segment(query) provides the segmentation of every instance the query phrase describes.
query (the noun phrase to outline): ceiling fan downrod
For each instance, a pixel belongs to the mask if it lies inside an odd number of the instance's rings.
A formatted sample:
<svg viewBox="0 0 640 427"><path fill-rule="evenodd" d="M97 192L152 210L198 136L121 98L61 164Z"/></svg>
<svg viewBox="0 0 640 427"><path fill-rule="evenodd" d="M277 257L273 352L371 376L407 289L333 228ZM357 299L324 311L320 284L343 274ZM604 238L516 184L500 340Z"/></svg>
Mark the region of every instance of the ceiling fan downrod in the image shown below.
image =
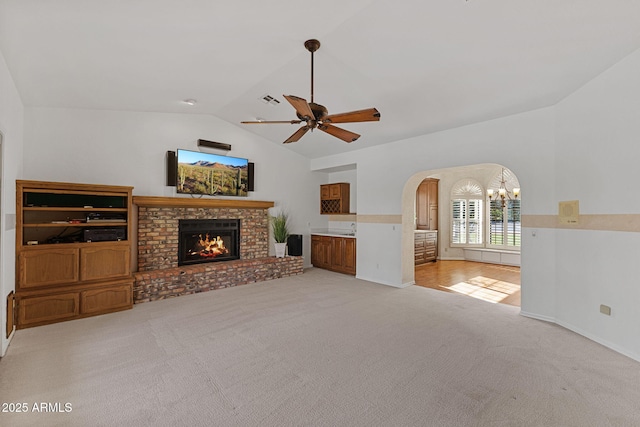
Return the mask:
<svg viewBox="0 0 640 427"><path fill-rule="evenodd" d="M310 103L314 103L314 52L320 48L320 42L316 39L310 39L305 41L304 45L307 50L311 52L311 94Z"/></svg>

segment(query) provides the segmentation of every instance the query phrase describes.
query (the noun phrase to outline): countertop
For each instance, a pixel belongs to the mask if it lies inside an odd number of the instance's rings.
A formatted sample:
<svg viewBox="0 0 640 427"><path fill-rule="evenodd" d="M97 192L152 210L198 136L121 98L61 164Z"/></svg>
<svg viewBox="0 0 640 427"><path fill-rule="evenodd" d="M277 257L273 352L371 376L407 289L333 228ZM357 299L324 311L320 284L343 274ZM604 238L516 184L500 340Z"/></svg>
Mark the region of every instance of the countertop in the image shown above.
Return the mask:
<svg viewBox="0 0 640 427"><path fill-rule="evenodd" d="M356 233L351 231L345 230L332 230L331 229L327 230L313 231L309 234L313 235L326 236L335 237L339 237L356 238Z"/></svg>

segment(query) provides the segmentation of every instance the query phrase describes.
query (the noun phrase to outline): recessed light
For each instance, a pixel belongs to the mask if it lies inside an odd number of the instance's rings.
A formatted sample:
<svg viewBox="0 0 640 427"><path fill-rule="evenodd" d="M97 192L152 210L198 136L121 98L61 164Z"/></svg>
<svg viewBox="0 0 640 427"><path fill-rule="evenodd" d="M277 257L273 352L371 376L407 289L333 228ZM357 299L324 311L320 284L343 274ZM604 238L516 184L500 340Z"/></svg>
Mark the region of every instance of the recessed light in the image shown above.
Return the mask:
<svg viewBox="0 0 640 427"><path fill-rule="evenodd" d="M195 105L198 102L194 99L186 99L182 101L184 102L184 103L191 106Z"/></svg>

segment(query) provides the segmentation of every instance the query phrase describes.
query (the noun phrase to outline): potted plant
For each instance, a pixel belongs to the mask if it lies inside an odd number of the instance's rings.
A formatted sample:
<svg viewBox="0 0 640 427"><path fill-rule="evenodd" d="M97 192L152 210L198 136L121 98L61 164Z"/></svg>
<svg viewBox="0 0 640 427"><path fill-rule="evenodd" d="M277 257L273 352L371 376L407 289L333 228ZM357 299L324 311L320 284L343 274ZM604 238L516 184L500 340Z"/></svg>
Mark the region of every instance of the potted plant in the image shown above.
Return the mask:
<svg viewBox="0 0 640 427"><path fill-rule="evenodd" d="M285 256L287 238L289 237L288 223L288 215L281 211L275 216L271 217L271 223L275 245L276 256L281 258Z"/></svg>

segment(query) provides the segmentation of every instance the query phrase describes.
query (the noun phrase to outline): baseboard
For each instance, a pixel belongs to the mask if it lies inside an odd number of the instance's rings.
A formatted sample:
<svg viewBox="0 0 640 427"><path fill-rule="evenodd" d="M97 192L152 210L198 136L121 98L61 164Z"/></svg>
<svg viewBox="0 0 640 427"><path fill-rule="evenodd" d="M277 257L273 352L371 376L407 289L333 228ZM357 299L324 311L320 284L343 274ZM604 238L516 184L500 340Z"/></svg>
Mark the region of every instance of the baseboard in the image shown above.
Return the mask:
<svg viewBox="0 0 640 427"><path fill-rule="evenodd" d="M532 313L527 312L520 310L520 315L538 320L539 320L552 323L556 323L555 318L548 316L539 315Z"/></svg>
<svg viewBox="0 0 640 427"><path fill-rule="evenodd" d="M368 281L374 283L383 285L402 289L410 286L415 285L415 281L412 281L407 283L399 284L381 281L378 279L373 279L357 275L356 274L356 278L362 280Z"/></svg>
<svg viewBox="0 0 640 427"><path fill-rule="evenodd" d="M569 323L561 321L556 321L555 323L569 330L587 338L610 349L615 351L632 359L640 362L640 355L630 351L615 344L609 342L584 330Z"/></svg>

